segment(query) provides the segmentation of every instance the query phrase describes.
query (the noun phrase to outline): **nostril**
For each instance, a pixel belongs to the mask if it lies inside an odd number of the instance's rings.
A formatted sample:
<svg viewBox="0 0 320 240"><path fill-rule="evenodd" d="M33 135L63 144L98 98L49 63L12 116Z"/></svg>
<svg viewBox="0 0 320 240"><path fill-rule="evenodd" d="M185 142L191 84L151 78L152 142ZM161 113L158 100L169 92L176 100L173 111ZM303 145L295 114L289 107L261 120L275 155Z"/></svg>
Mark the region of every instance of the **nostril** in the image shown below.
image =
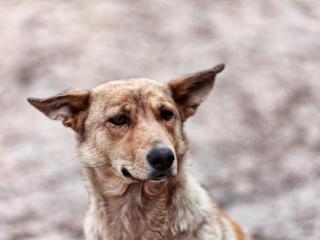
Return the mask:
<svg viewBox="0 0 320 240"><path fill-rule="evenodd" d="M172 166L174 159L174 155L173 151L169 148L165 148L155 148L151 150L147 156L147 159L151 166L156 169L159 170L163 170L168 169Z"/></svg>

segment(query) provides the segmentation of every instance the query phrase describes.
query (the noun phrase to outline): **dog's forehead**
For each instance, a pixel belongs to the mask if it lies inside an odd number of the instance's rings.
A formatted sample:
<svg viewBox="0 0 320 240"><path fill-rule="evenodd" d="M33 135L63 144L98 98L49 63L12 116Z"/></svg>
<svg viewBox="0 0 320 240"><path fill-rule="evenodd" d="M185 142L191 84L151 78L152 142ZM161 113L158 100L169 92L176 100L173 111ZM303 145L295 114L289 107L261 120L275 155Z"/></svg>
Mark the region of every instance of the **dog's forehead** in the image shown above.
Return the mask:
<svg viewBox="0 0 320 240"><path fill-rule="evenodd" d="M127 80L121 80L111 81L101 85L92 90L91 95L94 102L100 105L109 104L115 104L136 99L139 97L143 98L146 97L150 97L162 99L170 99L170 90L166 84L149 79L131 79Z"/></svg>

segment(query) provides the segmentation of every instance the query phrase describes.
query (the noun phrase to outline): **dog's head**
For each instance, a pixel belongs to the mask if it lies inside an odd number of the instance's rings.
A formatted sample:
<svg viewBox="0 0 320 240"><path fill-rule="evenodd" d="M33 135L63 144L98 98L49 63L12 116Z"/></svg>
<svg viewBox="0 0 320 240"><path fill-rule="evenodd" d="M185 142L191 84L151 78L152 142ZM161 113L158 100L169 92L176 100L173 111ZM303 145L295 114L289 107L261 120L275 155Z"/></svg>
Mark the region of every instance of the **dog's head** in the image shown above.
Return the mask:
<svg viewBox="0 0 320 240"><path fill-rule="evenodd" d="M27 99L31 104L52 119L62 121L65 126L70 127L77 133L79 141L79 149L80 159L87 165L95 168L106 167L116 175L127 181L146 181L150 180L157 181L176 175L180 167L181 162L187 150L185 139L182 129L183 123L186 119L194 114L198 106L206 98L213 86L216 74L222 71L225 66L221 64L210 69L171 81L165 84L146 79L138 79L114 81L108 82L90 91L74 90L44 99Z"/></svg>

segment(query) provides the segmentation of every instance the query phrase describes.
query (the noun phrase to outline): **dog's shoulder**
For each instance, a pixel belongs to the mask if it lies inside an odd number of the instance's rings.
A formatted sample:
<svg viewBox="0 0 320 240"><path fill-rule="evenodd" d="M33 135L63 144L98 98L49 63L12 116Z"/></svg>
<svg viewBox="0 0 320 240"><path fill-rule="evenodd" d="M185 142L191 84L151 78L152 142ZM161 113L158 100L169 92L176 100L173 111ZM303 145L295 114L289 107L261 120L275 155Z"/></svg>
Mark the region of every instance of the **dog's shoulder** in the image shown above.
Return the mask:
<svg viewBox="0 0 320 240"><path fill-rule="evenodd" d="M186 175L186 177L182 180L180 188L177 188L174 198L173 198L176 211L176 216L173 227L173 230L177 232L189 232L189 236L180 239L197 239L201 240L206 239L240 240L247 240L249 239L239 225L222 210L214 200L210 197L208 193L198 182L195 178L190 175Z"/></svg>
<svg viewBox="0 0 320 240"><path fill-rule="evenodd" d="M175 210L171 230L173 233L177 233L185 232L189 233L189 237L185 237L185 239L188 239L196 233L199 236L203 234L213 236L220 236L219 222L218 218L212 216L217 216L219 211L204 188L202 187L194 177L187 173L183 178L181 178L179 183L172 198L172 206ZM207 239L205 238L198 238L201 239Z"/></svg>

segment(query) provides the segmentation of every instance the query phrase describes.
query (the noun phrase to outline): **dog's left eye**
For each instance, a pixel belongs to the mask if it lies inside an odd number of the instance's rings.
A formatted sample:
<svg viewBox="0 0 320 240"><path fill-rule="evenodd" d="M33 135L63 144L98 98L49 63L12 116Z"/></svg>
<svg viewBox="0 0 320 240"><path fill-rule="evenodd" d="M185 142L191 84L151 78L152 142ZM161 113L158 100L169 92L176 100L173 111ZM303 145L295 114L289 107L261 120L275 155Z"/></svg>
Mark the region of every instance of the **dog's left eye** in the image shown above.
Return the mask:
<svg viewBox="0 0 320 240"><path fill-rule="evenodd" d="M113 124L118 126L125 125L129 125L131 122L131 118L125 115L118 115L120 116L116 116L109 119L108 122L109 122Z"/></svg>
<svg viewBox="0 0 320 240"><path fill-rule="evenodd" d="M172 119L174 115L172 111L168 110L161 110L160 115L161 119L166 120L164 121L168 121Z"/></svg>

